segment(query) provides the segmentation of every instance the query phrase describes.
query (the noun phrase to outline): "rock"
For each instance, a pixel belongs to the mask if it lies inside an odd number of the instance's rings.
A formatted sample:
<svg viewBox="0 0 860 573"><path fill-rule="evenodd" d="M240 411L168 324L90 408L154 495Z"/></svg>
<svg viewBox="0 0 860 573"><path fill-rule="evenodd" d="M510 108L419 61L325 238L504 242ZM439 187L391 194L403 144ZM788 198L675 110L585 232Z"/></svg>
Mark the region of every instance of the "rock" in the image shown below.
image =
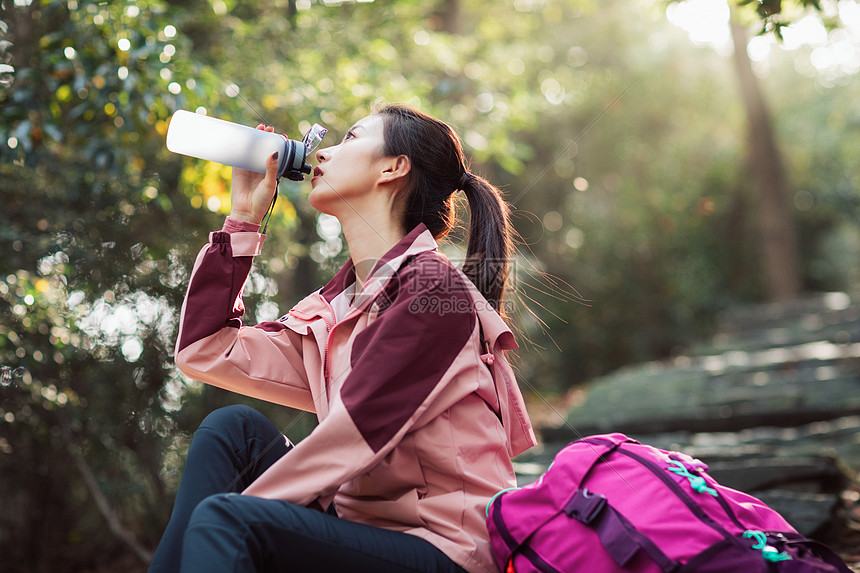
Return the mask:
<svg viewBox="0 0 860 573"><path fill-rule="evenodd" d="M765 305L735 312L723 318L723 328L709 345L699 346L695 354L680 356L671 361L649 363L627 367L593 381L586 386L583 401L568 412L563 424L541 430L547 439L555 441L569 439L576 435L618 431L634 434L648 434L673 431L722 432L762 426L792 427L820 420L828 420L860 413L860 305L851 305L848 296L840 293L829 294L786 305Z"/></svg>
<svg viewBox="0 0 860 573"><path fill-rule="evenodd" d="M821 494L803 493L795 491L769 490L758 492L753 492L754 495L777 511L800 533L808 537L817 537L822 533L834 527L837 520L836 511L840 500L837 494Z"/></svg>

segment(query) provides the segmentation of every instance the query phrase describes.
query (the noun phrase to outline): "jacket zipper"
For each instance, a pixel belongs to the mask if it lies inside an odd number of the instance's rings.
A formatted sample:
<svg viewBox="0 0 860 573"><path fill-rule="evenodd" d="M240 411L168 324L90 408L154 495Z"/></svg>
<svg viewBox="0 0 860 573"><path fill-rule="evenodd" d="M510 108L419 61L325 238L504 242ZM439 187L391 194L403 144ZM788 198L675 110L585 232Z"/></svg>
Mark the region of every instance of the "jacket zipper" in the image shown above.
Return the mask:
<svg viewBox="0 0 860 573"><path fill-rule="evenodd" d="M329 366L329 357L334 331L337 327L339 325L351 319L362 312L361 310L354 310L353 312L349 313L340 321L329 325L329 322L323 317L326 323L328 333L325 346L323 358L324 374L324 380L326 388L328 388L330 375ZM334 315L333 309L329 304L329 308L332 309L332 315Z"/></svg>
<svg viewBox="0 0 860 573"><path fill-rule="evenodd" d="M311 314L300 311L294 310L289 311L304 320L311 320L317 316L322 319L326 326L327 334L323 357L323 365L324 383L327 388L329 375L328 368L328 354L329 352L332 332L337 325L337 323L330 321L328 317L321 313ZM334 311L330 304L324 299L322 299L326 304L333 317Z"/></svg>
<svg viewBox="0 0 860 573"><path fill-rule="evenodd" d="M328 388L329 380L329 370L328 359L331 345L332 335L337 325L337 323L330 326L326 319L327 332L328 331L323 357L324 383L325 387Z"/></svg>

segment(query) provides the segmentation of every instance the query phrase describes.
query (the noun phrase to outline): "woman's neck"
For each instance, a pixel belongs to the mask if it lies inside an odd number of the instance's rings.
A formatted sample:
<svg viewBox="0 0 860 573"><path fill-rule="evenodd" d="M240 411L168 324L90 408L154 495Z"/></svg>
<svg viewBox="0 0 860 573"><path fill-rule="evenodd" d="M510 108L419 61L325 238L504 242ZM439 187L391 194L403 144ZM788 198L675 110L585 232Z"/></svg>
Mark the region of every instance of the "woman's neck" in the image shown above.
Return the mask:
<svg viewBox="0 0 860 573"><path fill-rule="evenodd" d="M398 243L406 234L401 225L393 221L390 216L379 217L361 216L356 213L355 216L341 222L342 228L355 269L356 281L356 292L360 291L369 274L383 255Z"/></svg>

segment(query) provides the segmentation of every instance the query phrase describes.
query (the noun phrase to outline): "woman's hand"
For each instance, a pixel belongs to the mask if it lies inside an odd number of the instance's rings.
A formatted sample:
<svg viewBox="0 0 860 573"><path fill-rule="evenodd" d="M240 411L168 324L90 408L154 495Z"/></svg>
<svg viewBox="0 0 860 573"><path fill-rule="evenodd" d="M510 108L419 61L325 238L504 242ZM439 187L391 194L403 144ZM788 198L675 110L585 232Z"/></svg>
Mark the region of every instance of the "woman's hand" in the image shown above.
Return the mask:
<svg viewBox="0 0 860 573"><path fill-rule="evenodd" d="M233 167L231 185L231 218L256 224L260 224L271 206L277 186L277 169L280 162L277 151L267 159L266 166L267 170L264 174ZM255 128L269 132L274 132L273 126L267 126L260 124Z"/></svg>

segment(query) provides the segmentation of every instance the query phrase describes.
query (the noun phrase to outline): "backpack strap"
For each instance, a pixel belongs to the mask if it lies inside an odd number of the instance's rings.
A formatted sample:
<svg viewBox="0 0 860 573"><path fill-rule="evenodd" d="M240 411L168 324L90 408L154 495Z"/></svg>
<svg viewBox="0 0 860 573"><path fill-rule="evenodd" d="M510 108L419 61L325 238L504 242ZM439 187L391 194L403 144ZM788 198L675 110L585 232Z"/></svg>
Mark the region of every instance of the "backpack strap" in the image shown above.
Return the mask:
<svg viewBox="0 0 860 573"><path fill-rule="evenodd" d="M553 462L540 479L560 471L564 477L566 491L575 492L590 472L592 467L601 462L622 443L630 440L624 434L610 434L581 439L569 444L556 455ZM516 495L515 490L521 489L516 487L501 490L490 499L486 507L486 515L491 520L500 541L505 545L508 556L516 551L527 551L527 539L541 523L537 522L532 523L533 515L526 518L530 525L523 528L523 522L519 521L509 527L502 509L508 492ZM562 504L560 500L551 504L557 507Z"/></svg>
<svg viewBox="0 0 860 573"><path fill-rule="evenodd" d="M574 495L565 507L564 512L570 517L576 519L593 530L598 536L604 549L622 569L641 549L666 573L671 573L679 568L680 564L667 556L646 536L640 532L622 515L609 505L605 496L590 492L585 488L580 488Z"/></svg>
<svg viewBox="0 0 860 573"><path fill-rule="evenodd" d="M576 464L570 464L566 469L570 472L579 488L564 507L563 512L594 530L607 552L620 567L624 567L641 549L666 573L679 569L680 564L667 556L646 536L640 532L621 514L611 506L605 496L589 492L583 485L594 467L601 463L611 464L608 458L614 451L626 443L639 443L621 433L585 437L572 445L583 444L589 446L582 453Z"/></svg>

